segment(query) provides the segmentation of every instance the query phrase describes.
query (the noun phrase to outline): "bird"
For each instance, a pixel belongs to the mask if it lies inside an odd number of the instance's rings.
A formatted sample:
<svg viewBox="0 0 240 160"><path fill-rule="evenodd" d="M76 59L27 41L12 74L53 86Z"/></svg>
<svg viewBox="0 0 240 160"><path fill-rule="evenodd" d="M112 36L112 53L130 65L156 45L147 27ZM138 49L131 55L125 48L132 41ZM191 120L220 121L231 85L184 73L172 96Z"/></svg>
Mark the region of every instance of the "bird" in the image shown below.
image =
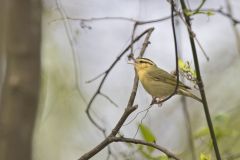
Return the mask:
<svg viewBox="0 0 240 160"><path fill-rule="evenodd" d="M164 70L160 68L151 60L147 58L136 58L132 64L133 64L136 72L141 83L143 87L153 98L154 99L159 99L156 101L161 103L161 101L172 94L175 90L177 83L177 78L175 75L171 74ZM190 92L191 88L183 83L183 82L179 81L178 87L176 91L176 94L185 96L190 97L200 102L202 102L202 100L198 97L192 93Z"/></svg>

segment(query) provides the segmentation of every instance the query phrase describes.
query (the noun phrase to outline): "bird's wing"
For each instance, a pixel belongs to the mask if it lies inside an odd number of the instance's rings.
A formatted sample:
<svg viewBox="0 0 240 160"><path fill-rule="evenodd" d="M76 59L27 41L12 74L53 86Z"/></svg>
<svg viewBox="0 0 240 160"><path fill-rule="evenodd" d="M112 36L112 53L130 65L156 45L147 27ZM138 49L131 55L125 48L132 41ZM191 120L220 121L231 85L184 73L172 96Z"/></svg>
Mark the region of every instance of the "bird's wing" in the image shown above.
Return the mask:
<svg viewBox="0 0 240 160"><path fill-rule="evenodd" d="M175 86L177 81L177 80L176 76L173 75L159 68L157 69L149 69L148 73L147 71L147 76L148 76L152 79L157 81L161 81L168 84L173 85ZM179 82L179 87L181 87L187 89L191 89L191 88L187 86L180 81Z"/></svg>

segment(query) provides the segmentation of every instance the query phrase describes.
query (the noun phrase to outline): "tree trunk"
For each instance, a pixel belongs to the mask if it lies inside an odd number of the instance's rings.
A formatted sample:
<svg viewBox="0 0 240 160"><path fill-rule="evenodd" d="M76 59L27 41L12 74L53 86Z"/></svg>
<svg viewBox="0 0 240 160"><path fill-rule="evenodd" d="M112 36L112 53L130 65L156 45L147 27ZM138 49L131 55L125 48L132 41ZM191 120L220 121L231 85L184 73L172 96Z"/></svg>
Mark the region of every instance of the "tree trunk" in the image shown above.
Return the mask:
<svg viewBox="0 0 240 160"><path fill-rule="evenodd" d="M41 30L41 0L0 0L0 59L0 82L4 81L0 87L1 96L0 101L0 160L31 160L32 144L32 136L37 108L39 91L40 73L40 52ZM6 62L6 67L5 76L2 68L4 64L1 62Z"/></svg>

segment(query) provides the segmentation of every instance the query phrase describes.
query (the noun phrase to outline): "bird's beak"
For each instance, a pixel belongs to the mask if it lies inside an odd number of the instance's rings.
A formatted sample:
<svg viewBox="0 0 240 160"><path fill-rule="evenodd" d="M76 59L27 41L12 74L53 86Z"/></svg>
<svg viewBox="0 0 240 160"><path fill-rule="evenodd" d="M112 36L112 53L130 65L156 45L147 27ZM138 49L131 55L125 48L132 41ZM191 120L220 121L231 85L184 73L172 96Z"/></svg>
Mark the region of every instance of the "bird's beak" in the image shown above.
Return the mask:
<svg viewBox="0 0 240 160"><path fill-rule="evenodd" d="M128 62L128 64L134 65L136 64L132 62Z"/></svg>

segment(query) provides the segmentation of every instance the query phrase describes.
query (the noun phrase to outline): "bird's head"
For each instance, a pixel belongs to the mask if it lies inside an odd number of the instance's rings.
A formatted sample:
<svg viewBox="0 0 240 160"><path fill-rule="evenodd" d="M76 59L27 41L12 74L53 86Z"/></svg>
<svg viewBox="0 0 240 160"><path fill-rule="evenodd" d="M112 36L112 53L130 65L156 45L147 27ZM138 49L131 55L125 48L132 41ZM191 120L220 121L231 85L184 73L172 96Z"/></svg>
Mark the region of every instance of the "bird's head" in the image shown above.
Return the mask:
<svg viewBox="0 0 240 160"><path fill-rule="evenodd" d="M135 68L138 72L141 71L143 71L153 66L156 66L156 64L152 61L150 59L144 58L137 58L133 61L135 62L133 63Z"/></svg>

